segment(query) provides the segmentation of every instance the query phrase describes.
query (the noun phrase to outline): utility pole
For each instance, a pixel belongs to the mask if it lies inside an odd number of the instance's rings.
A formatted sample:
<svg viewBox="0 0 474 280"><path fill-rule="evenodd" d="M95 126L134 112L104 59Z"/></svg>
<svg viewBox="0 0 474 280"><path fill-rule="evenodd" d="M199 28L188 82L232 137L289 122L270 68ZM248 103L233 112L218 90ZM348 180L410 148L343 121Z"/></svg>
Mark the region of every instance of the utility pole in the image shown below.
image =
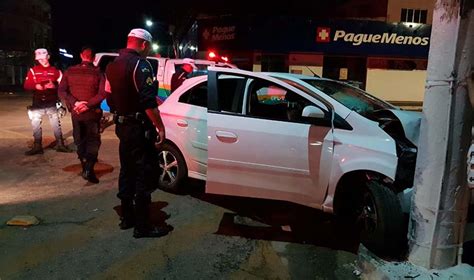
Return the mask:
<svg viewBox="0 0 474 280"><path fill-rule="evenodd" d="M463 236L470 196L467 184L467 152L471 143L472 111L468 89L468 79L471 79L471 69L474 57L474 13L472 7L472 0L436 0L432 28L428 66L428 72L423 110L424 114L418 146L418 154L409 231L408 235L410 251L409 261L417 265L430 269L441 269L453 266L459 261L462 253Z"/></svg>

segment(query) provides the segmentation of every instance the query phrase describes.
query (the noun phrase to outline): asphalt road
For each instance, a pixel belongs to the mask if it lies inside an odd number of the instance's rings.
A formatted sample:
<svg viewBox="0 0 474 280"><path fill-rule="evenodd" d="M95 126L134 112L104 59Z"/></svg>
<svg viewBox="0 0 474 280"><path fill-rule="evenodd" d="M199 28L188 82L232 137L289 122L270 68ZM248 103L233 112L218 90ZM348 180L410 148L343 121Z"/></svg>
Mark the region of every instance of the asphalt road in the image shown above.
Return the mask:
<svg viewBox="0 0 474 280"><path fill-rule="evenodd" d="M189 182L188 194L176 195L157 190L153 195L152 217L155 224L168 225L174 229L166 236L156 239L133 239L131 230L121 231L118 227L119 200L115 197L119 170L118 151L118 142L111 126L103 133L99 161L96 169L101 181L98 185L90 185L78 175L80 168L75 153L64 154L47 147L44 154L29 157L22 155L32 143L31 128L26 113L29 97L23 94L0 94L0 279L249 279L355 279L354 270L359 243L354 231L335 221L332 217L307 208L281 202L208 195L203 192L203 182ZM35 215L42 221L39 225L27 228L6 226L5 222L15 215ZM67 137L67 142L72 149L71 123L69 114L62 122L63 132ZM48 146L54 139L49 124L46 119L43 126L44 146Z"/></svg>

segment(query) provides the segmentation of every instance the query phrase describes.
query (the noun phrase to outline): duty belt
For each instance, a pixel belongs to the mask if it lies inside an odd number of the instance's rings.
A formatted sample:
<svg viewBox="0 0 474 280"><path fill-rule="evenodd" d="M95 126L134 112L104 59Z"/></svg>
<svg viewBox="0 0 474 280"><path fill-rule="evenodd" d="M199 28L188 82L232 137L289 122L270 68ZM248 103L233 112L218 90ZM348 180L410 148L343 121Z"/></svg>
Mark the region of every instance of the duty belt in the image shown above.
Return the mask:
<svg viewBox="0 0 474 280"><path fill-rule="evenodd" d="M118 114L114 114L114 121L117 123L122 124L128 122L139 122L143 123L145 119L145 115L143 113L139 112L136 112L138 113L124 115Z"/></svg>

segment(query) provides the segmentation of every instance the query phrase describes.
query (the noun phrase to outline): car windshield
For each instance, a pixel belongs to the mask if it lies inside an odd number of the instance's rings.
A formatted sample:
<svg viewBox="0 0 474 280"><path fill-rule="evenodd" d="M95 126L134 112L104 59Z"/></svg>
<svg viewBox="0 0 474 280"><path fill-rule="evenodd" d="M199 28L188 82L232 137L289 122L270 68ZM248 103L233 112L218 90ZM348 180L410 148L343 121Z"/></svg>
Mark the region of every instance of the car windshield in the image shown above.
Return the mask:
<svg viewBox="0 0 474 280"><path fill-rule="evenodd" d="M313 79L301 79L305 82L316 88L350 109L362 115L367 115L377 110L386 109L394 109L395 107L369 94L364 91L337 81Z"/></svg>

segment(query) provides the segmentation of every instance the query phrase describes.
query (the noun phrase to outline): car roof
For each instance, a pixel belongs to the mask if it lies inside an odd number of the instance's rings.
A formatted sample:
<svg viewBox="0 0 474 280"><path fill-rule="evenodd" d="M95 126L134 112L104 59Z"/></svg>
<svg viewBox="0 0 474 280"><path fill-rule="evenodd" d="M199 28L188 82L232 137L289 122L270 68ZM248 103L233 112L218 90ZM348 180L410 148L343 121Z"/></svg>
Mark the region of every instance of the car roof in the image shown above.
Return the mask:
<svg viewBox="0 0 474 280"><path fill-rule="evenodd" d="M322 80L326 80L335 81L335 80L324 78L313 76L306 75L300 74L289 73L277 72L261 72L270 76L282 78L286 78L305 79Z"/></svg>

